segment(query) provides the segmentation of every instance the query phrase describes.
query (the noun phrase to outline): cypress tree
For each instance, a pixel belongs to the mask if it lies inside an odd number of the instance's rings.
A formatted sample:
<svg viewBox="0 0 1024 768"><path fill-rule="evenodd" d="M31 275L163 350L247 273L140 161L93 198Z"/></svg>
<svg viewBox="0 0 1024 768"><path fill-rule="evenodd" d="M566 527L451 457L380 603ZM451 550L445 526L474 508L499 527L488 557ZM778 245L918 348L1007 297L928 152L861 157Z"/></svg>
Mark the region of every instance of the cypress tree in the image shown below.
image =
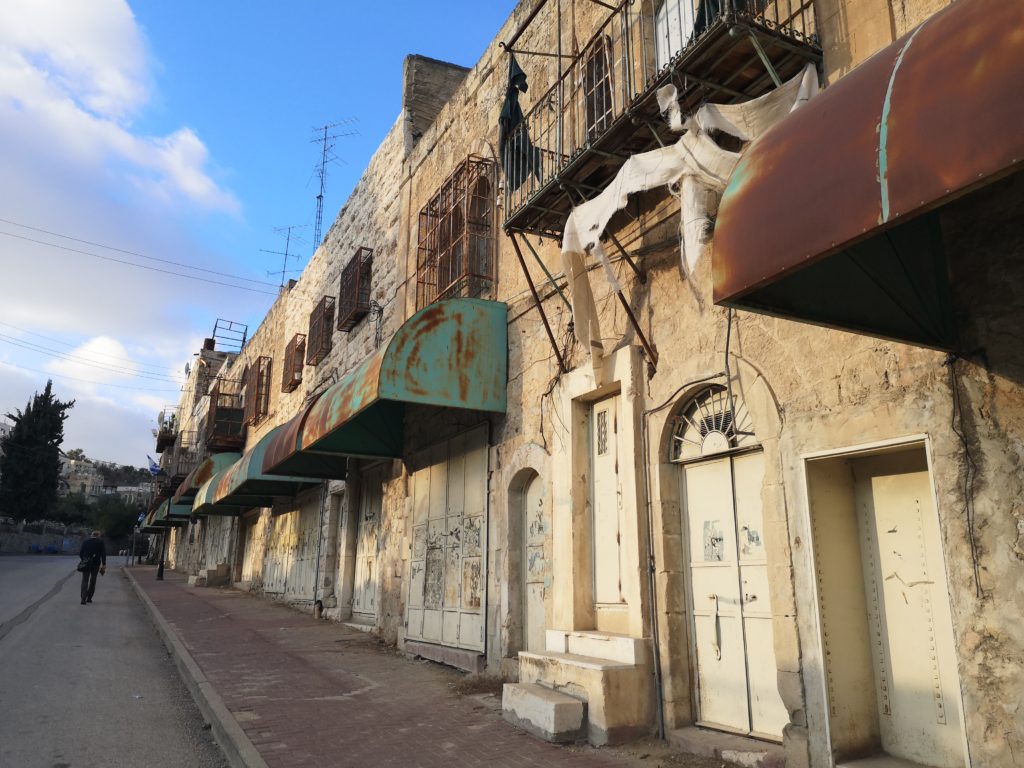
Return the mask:
<svg viewBox="0 0 1024 768"><path fill-rule="evenodd" d="M0 514L29 521L45 518L56 506L60 473L60 448L64 434L63 424L75 401L62 402L52 393L52 381L48 381L42 394L37 392L22 411L6 415L15 425L0 444L4 455L0 459Z"/></svg>

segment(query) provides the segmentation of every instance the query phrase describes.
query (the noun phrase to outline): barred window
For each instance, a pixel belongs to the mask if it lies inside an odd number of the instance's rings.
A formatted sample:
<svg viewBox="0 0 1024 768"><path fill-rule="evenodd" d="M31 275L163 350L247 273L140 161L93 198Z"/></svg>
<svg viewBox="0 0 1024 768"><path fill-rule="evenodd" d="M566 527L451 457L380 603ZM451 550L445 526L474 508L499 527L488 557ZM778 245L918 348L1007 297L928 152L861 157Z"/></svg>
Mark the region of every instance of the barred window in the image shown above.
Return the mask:
<svg viewBox="0 0 1024 768"><path fill-rule="evenodd" d="M419 214L419 241L417 255L417 310L437 300L458 296L480 296L490 289L494 283L493 182L494 163L471 154L445 181Z"/></svg>
<svg viewBox="0 0 1024 768"><path fill-rule="evenodd" d="M611 41L607 35L601 35L583 55L582 85L585 108L586 132L586 140L591 141L601 134L610 126L614 112L613 107L611 73Z"/></svg>
<svg viewBox="0 0 1024 768"><path fill-rule="evenodd" d="M244 442L244 412L242 404L243 385L241 381L217 377L210 391L210 399L205 428L206 446L208 450L215 452L238 449Z"/></svg>
<svg viewBox="0 0 1024 768"><path fill-rule="evenodd" d="M338 331L349 332L370 310L370 296L373 250L365 247L360 247L342 272L338 302Z"/></svg>
<svg viewBox="0 0 1024 768"><path fill-rule="evenodd" d="M330 352L332 348L334 312L336 300L334 296L324 296L318 303L311 313L309 319L309 329L306 347L306 365L318 365Z"/></svg>
<svg viewBox="0 0 1024 768"><path fill-rule="evenodd" d="M267 356L260 356L252 365L248 372L248 376L245 387L244 418L245 424L254 425L262 421L267 415L269 411L270 387L272 362L272 358Z"/></svg>
<svg viewBox="0 0 1024 768"><path fill-rule="evenodd" d="M306 334L295 334L286 346L282 375L281 392L292 392L301 384L302 380L306 342Z"/></svg>

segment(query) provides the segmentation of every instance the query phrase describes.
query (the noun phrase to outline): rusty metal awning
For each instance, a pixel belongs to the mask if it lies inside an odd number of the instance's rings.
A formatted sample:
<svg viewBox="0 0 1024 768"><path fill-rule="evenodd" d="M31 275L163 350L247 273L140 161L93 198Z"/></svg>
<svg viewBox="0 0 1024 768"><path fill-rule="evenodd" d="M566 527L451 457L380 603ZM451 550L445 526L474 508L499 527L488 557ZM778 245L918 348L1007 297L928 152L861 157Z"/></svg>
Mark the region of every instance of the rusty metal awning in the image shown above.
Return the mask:
<svg viewBox="0 0 1024 768"><path fill-rule="evenodd" d="M206 458L194 469L189 474L179 486L171 499L173 504L190 503L195 497L200 487L215 474L227 468L241 458L241 454L232 452L226 453L216 453Z"/></svg>
<svg viewBox="0 0 1024 768"><path fill-rule="evenodd" d="M166 500L147 516L144 526L162 528L179 526L187 524L192 512L192 505L180 505L172 504L170 500Z"/></svg>
<svg viewBox="0 0 1024 768"><path fill-rule="evenodd" d="M271 430L229 467L216 475L213 493L214 504L222 506L257 507L270 507L275 498L291 497L316 485L307 478L265 474L262 470L265 454L276 435L284 429L283 425Z"/></svg>
<svg viewBox="0 0 1024 768"><path fill-rule="evenodd" d="M846 75L753 144L744 155L723 196L714 234L713 266L715 303L945 349L955 346L955 331L938 212L945 203L1020 169L1024 160L1024 3L1001 0L959 0Z"/></svg>
<svg viewBox="0 0 1024 768"><path fill-rule="evenodd" d="M306 407L305 411L283 426L264 457L262 472L322 478L344 477L345 457L393 458L402 456L406 404L415 404L503 413L506 409L507 357L507 307L504 303L459 297L434 303L409 318L386 345Z"/></svg>
<svg viewBox="0 0 1024 768"><path fill-rule="evenodd" d="M208 480L201 486L192 503L192 514L198 516L238 516L244 513L248 507L215 503L215 498L218 482L228 470L223 470Z"/></svg>

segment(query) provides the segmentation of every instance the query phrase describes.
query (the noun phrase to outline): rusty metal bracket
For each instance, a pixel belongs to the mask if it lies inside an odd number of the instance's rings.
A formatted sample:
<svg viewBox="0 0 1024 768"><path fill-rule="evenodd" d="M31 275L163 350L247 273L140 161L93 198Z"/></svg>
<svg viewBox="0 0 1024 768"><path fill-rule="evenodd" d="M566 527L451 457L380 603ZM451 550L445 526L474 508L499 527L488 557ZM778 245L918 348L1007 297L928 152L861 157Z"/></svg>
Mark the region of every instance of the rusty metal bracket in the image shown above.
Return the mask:
<svg viewBox="0 0 1024 768"><path fill-rule="evenodd" d="M646 284L647 278L646 271L640 268L633 260L617 238L610 230L606 233L621 254L622 258L631 268L637 277L641 284Z"/></svg>
<svg viewBox="0 0 1024 768"><path fill-rule="evenodd" d="M772 80L777 88L781 86L782 82L774 67L765 52L756 34L753 30L748 30L748 34L756 51L759 58L760 58Z"/></svg>
<svg viewBox="0 0 1024 768"><path fill-rule="evenodd" d="M648 358L648 366L652 375L657 370L658 354L647 338L640 326L627 300L622 292L617 292L616 294L631 324L638 336Z"/></svg>
<svg viewBox="0 0 1024 768"><path fill-rule="evenodd" d="M508 236L512 243L521 267L542 320L547 335L552 348L558 361L560 372L566 373L567 371L563 357L555 339L532 278L528 269L520 247L514 233L508 231Z"/></svg>
<svg viewBox="0 0 1024 768"><path fill-rule="evenodd" d="M551 273L543 262L536 250L530 242L527 236L523 234L523 240L539 265L547 277L548 281L561 298L567 308L571 311L571 304L564 294Z"/></svg>

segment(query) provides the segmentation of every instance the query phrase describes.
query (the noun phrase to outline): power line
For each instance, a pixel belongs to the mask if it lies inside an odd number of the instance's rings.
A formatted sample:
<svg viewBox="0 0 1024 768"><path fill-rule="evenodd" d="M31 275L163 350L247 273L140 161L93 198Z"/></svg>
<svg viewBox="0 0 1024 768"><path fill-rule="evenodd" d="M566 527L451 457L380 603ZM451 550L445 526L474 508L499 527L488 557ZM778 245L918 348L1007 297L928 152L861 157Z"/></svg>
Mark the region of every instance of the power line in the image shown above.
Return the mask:
<svg viewBox="0 0 1024 768"><path fill-rule="evenodd" d="M42 374L52 379L62 379L87 383L102 386L144 392L159 392L163 393L172 392L180 392L180 389L156 389L113 384L80 378L22 366L7 362L0 361L0 367L6 367L34 373Z"/></svg>
<svg viewBox="0 0 1024 768"><path fill-rule="evenodd" d="M78 345L44 335L16 325L0 321L0 325L20 331L24 333L56 343L66 347L76 348ZM127 358L98 351L93 351L92 354L118 361L149 368L156 368L162 371L167 369L163 366L159 366L154 364L144 363Z"/></svg>
<svg viewBox="0 0 1024 768"><path fill-rule="evenodd" d="M172 275L193 280L271 296L278 296L277 292L267 291L204 278L140 264L83 250L44 241L8 232L0 231L0 235L10 237L96 258L159 273Z"/></svg>
<svg viewBox="0 0 1024 768"><path fill-rule="evenodd" d="M54 358L87 366L110 372L133 376L139 378L178 384L184 383L169 376L152 375L146 372L138 372L114 366L109 366L84 358L65 354L57 350L53 350L45 347L4 335L0 333L0 341L18 347L42 354L47 354Z"/></svg>
<svg viewBox="0 0 1024 768"><path fill-rule="evenodd" d="M8 224L33 231L116 252L148 260L203 272L261 285L273 287L273 284L262 280L254 279L175 261L150 256L137 252L64 234L54 231L36 227L8 219L0 218L0 223Z"/></svg>

